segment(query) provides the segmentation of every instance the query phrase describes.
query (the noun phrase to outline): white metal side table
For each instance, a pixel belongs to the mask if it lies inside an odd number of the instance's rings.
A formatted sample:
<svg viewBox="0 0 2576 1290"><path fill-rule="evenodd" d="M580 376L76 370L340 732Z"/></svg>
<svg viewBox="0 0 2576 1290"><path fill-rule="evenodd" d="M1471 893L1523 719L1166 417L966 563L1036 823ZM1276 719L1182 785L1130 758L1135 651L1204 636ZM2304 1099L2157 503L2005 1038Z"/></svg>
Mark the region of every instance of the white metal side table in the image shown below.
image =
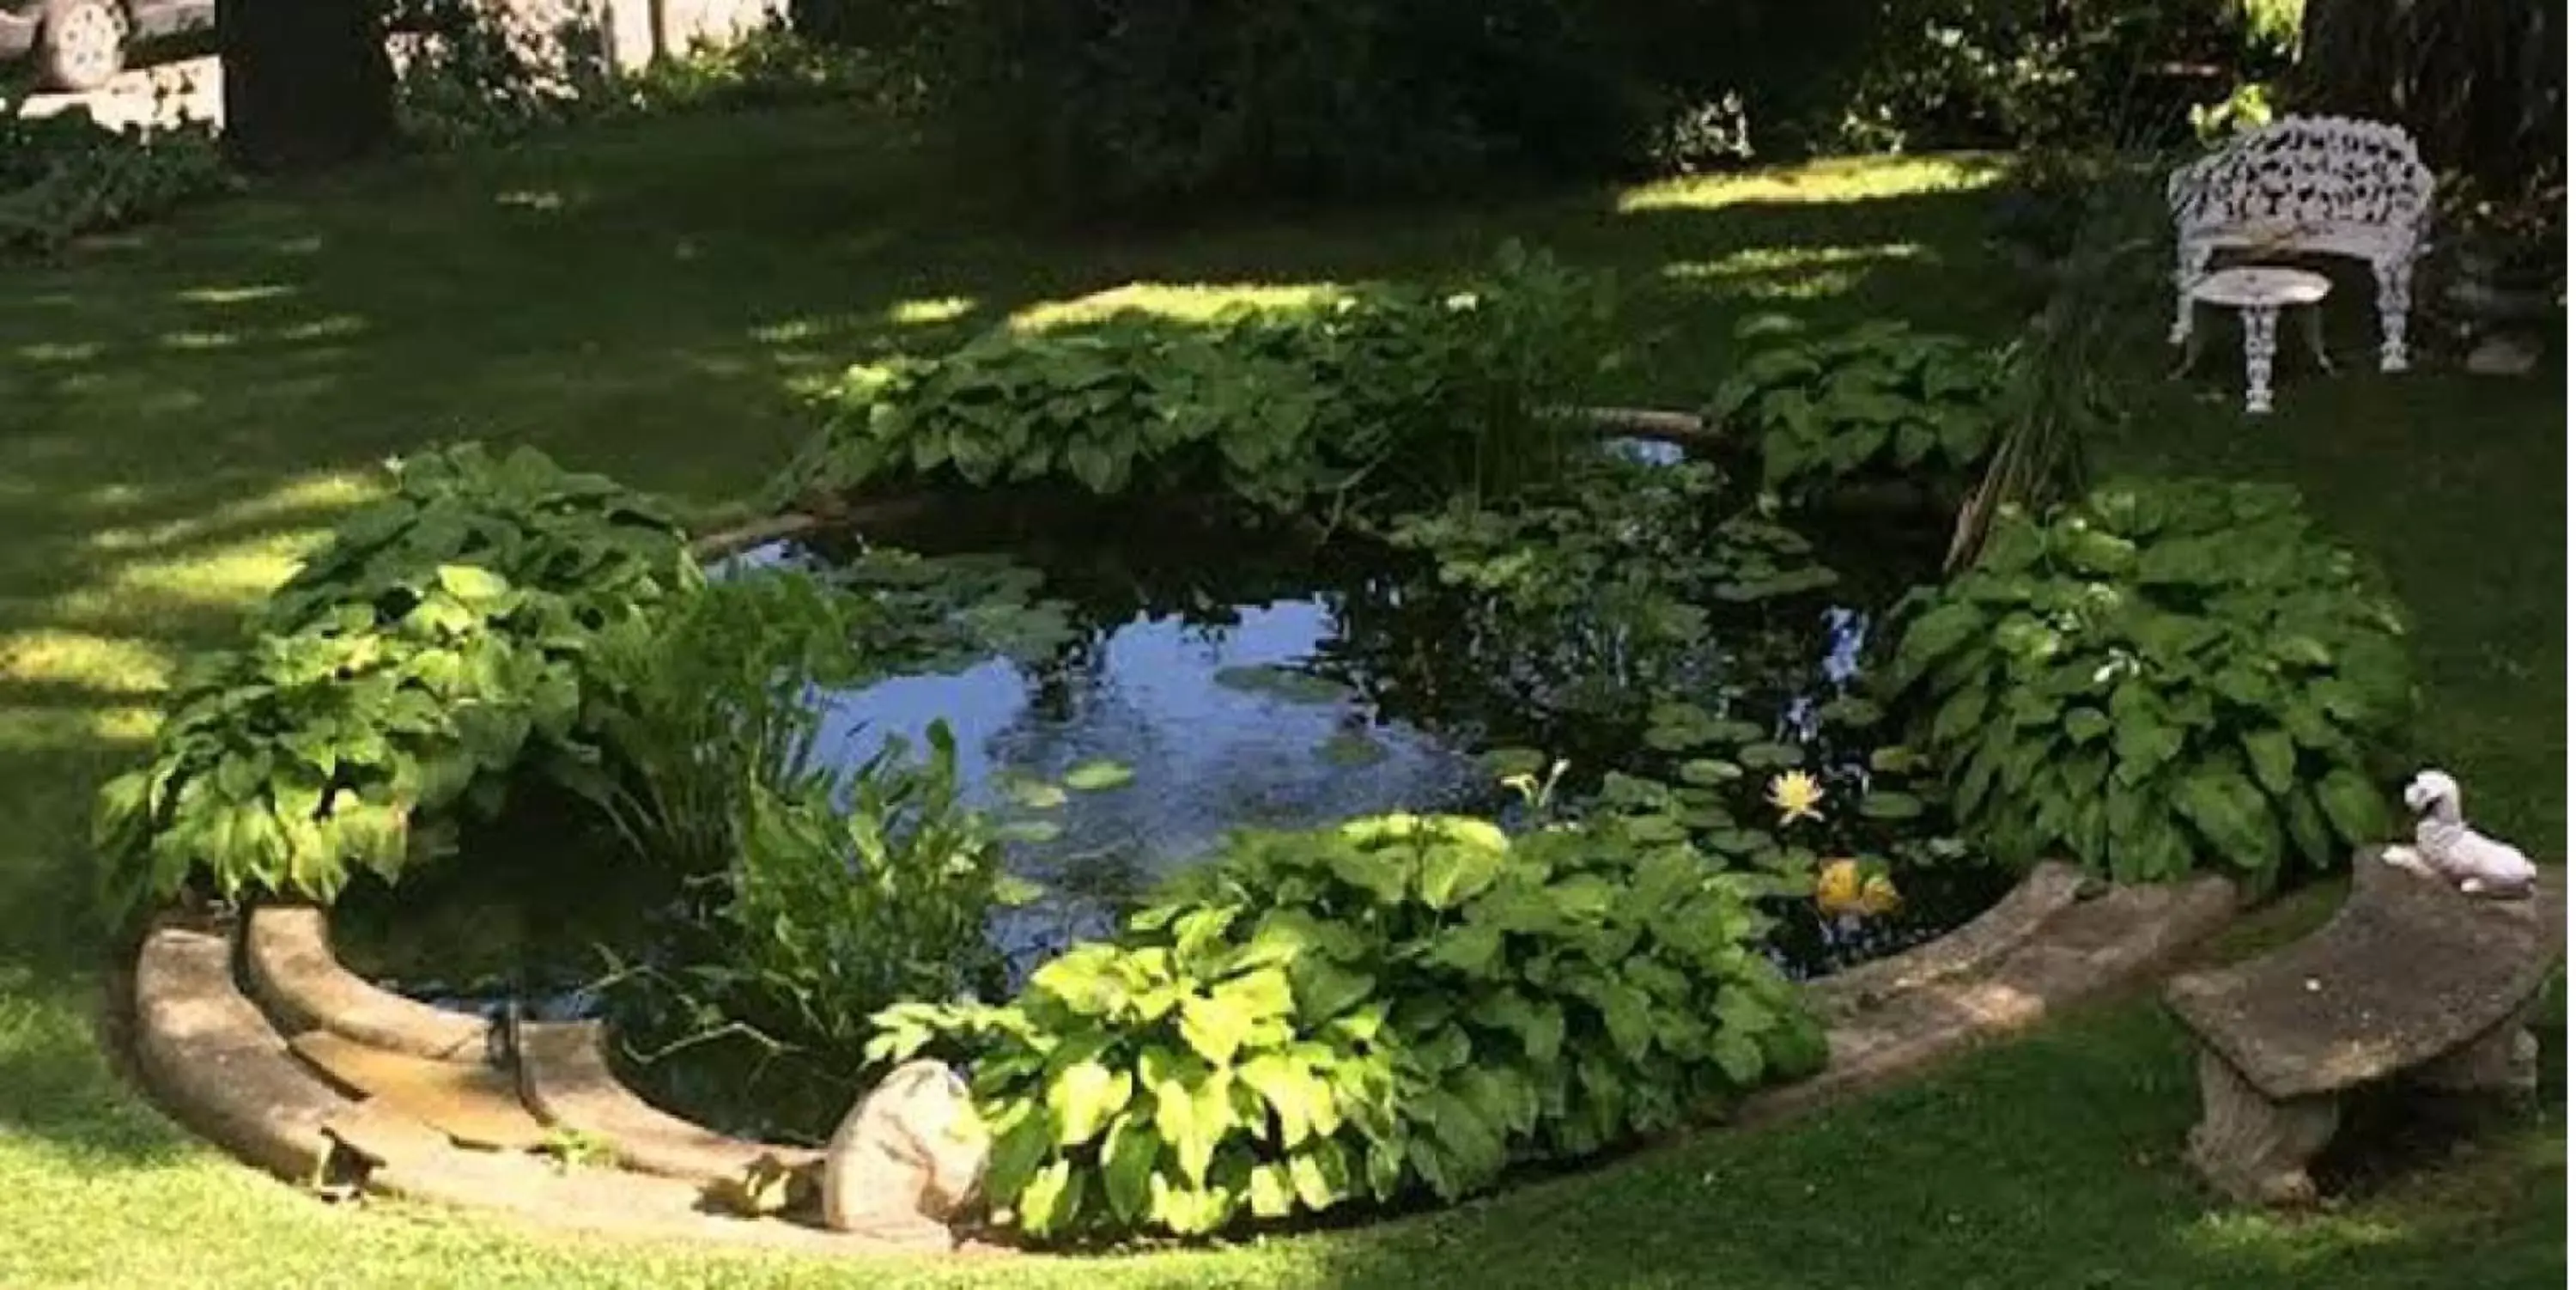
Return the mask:
<svg viewBox="0 0 2576 1290"><path fill-rule="evenodd" d="M2310 347L2323 371L2333 370L2323 343L2320 305L2332 289L2330 281L2322 275L2302 269L2274 266L2246 266L2217 270L2201 278L2189 289L2192 302L2236 309L2242 321L2247 381L2244 410L2257 416L2272 411L2272 372L2277 349L2277 323L2284 308L2305 307ZM2195 330L2176 375L2189 370L2200 354L2200 334Z"/></svg>

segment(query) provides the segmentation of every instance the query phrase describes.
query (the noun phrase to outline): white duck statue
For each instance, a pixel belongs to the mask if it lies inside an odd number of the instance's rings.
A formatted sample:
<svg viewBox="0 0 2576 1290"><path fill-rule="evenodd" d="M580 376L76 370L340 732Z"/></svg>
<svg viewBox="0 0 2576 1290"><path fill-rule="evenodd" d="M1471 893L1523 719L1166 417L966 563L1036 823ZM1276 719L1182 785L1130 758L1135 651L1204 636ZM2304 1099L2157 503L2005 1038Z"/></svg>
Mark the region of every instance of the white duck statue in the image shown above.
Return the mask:
<svg viewBox="0 0 2576 1290"><path fill-rule="evenodd" d="M2450 882L2466 895L2517 896L2529 894L2538 875L2533 862L2513 846L2488 837L2467 826L2463 816L2461 787L2452 776L2434 768L2419 772L2404 790L2404 804L2417 815L2414 846L2387 847L2383 855L2386 862Z"/></svg>

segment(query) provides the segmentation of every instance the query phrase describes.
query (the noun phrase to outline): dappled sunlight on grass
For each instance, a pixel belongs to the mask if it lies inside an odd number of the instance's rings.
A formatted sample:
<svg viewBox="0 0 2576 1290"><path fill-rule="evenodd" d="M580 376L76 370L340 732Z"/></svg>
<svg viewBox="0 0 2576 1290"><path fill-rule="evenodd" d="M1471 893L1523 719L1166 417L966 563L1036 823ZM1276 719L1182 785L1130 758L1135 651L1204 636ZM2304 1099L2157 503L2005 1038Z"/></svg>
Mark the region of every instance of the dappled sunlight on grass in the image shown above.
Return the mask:
<svg viewBox="0 0 2576 1290"><path fill-rule="evenodd" d="M2405 1225L2381 1217L2326 1214L2289 1217L2250 1211L2225 1211L2206 1214L2183 1229L2179 1241L2192 1254L2222 1260L2235 1266L2257 1265L2275 1275L2290 1276L2330 1255L2349 1256L2356 1252L2399 1244L2411 1236Z"/></svg>
<svg viewBox="0 0 2576 1290"><path fill-rule="evenodd" d="M1658 272L1662 279L1690 286L1706 285L1741 296L1771 299L1814 299L1854 290L1871 269L1891 263L1937 263L1937 255L1920 243L1887 243L1875 245L1810 248L1748 248L1715 260L1685 261L1666 265Z"/></svg>
<svg viewBox="0 0 2576 1290"><path fill-rule="evenodd" d="M61 343L53 342L38 342L19 347L17 353L20 358L35 363L77 363L92 360L103 352L104 346L96 342Z"/></svg>
<svg viewBox="0 0 2576 1290"><path fill-rule="evenodd" d="M290 481L260 496L219 505L200 514L182 516L144 525L101 528L88 535L87 544L102 551L127 551L160 548L257 525L310 521L331 517L387 495L389 483L380 473L330 472ZM102 509L129 507L141 499L129 486L112 486L92 493L87 500Z"/></svg>
<svg viewBox="0 0 2576 1290"><path fill-rule="evenodd" d="M1631 188L1621 194L1616 207L1622 212L1676 209L1707 209L1758 202L1826 204L1984 188L1995 181L1995 166L1990 160L1974 157L1929 156L1900 158L1853 158L1734 174L1711 175L1663 181Z"/></svg>
<svg viewBox="0 0 2576 1290"><path fill-rule="evenodd" d="M288 284L269 283L243 286L206 286L187 288L176 293L176 298L188 304L233 305L284 298L296 294L297 288Z"/></svg>
<svg viewBox="0 0 2576 1290"><path fill-rule="evenodd" d="M142 559L123 564L101 582L60 597L52 604L56 612L70 619L140 596L164 607L246 609L291 574L297 563L328 542L329 527L309 527L262 535L164 558Z"/></svg>
<svg viewBox="0 0 2576 1290"><path fill-rule="evenodd" d="M0 634L0 680L48 685L73 686L100 694L149 694L164 688L175 659L171 648L147 642L55 628L42 628Z"/></svg>
<svg viewBox="0 0 2576 1290"><path fill-rule="evenodd" d="M956 321L972 311L978 302L965 295L902 301L887 308L884 314L885 321L896 326L923 326Z"/></svg>
<svg viewBox="0 0 2576 1290"><path fill-rule="evenodd" d="M1034 331L1098 320L1121 312L1134 311L1180 321L1210 321L1229 308L1310 308L1341 296L1347 289L1331 282L1287 284L1134 282L1072 299L1038 304L1014 312L1008 320L1013 329Z"/></svg>

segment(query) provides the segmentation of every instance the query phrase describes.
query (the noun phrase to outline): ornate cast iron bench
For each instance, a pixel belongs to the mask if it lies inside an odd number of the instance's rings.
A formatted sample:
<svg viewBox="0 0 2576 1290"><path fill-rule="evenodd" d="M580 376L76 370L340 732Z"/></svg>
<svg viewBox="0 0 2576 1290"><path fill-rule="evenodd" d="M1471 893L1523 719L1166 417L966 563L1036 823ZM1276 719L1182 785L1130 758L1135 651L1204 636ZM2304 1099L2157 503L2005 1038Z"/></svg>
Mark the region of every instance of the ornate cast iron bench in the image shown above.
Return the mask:
<svg viewBox="0 0 2576 1290"><path fill-rule="evenodd" d="M2169 340L2180 345L2192 335L2192 293L2219 251L2325 254L2360 259L2374 271L2381 328L2380 370L2398 372L2407 366L2406 336L2414 263L2422 252L2433 204L2433 178L2408 134L2392 125L2334 117L2289 117L2245 133L2217 151L2172 172L2166 189L2177 237L2176 314Z"/></svg>

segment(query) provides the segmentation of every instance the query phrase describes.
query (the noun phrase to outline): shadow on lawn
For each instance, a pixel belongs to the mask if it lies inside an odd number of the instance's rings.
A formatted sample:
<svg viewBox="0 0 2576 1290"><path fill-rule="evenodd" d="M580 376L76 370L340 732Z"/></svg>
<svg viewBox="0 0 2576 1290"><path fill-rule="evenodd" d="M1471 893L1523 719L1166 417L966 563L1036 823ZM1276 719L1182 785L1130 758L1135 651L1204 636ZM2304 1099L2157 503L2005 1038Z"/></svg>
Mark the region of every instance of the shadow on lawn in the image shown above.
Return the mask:
<svg viewBox="0 0 2576 1290"><path fill-rule="evenodd" d="M2484 1286L2556 1285L2564 1275L2564 1127L2531 1130L2528 1116L2488 1122L2485 1137L2447 1136L2438 1153L2389 1160L2391 1173L2318 1215L2277 1216L2219 1208L2196 1191L2174 1154L2198 1110L2187 1045L2177 1029L2151 1008L2093 1009L2016 1047L1969 1058L1927 1082L1769 1130L1711 1134L1594 1175L1558 1180L1419 1221L1356 1233L1317 1250L1321 1283L1348 1290L1707 1286L1751 1290L1860 1286L1971 1288L2069 1287L2191 1290L2414 1287L2454 1281L2460 1257L2476 1249ZM2542 1089L2545 1106L2562 1103L2565 1077L2554 1056Z"/></svg>

